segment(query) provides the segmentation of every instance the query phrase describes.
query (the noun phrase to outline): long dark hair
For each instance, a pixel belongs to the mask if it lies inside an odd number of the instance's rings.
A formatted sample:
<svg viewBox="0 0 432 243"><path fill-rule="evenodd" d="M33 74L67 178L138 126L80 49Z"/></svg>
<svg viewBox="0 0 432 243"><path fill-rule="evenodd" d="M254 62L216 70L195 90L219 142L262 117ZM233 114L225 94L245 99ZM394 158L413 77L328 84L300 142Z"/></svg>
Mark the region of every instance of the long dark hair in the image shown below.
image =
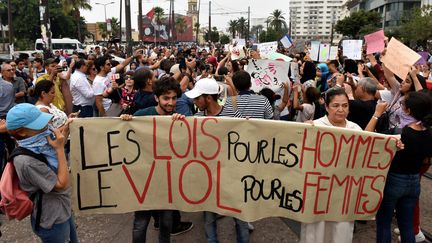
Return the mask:
<svg viewBox="0 0 432 243"><path fill-rule="evenodd" d="M54 87L54 83L52 81L48 80L42 80L38 82L37 83L32 91L30 91L30 96L34 97L34 98L38 99L41 97L42 93L43 92L47 93Z"/></svg>
<svg viewBox="0 0 432 243"><path fill-rule="evenodd" d="M410 115L416 119L417 120L422 122L424 126L428 127L432 126L432 99L431 95L425 92L409 92L406 96L403 102L404 102L405 107L410 110Z"/></svg>

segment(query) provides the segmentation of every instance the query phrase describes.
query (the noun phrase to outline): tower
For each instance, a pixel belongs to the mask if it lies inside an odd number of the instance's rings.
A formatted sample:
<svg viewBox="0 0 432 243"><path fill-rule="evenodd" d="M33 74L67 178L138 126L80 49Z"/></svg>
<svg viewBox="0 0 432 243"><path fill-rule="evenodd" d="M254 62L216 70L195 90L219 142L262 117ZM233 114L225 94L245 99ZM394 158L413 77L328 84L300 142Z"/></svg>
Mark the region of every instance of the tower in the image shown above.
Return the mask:
<svg viewBox="0 0 432 243"><path fill-rule="evenodd" d="M188 0L188 7L187 16L191 17L192 19L192 28L194 29L195 27L195 25L198 21L199 13L198 4L198 0ZM196 34L194 30L193 35L196 39Z"/></svg>

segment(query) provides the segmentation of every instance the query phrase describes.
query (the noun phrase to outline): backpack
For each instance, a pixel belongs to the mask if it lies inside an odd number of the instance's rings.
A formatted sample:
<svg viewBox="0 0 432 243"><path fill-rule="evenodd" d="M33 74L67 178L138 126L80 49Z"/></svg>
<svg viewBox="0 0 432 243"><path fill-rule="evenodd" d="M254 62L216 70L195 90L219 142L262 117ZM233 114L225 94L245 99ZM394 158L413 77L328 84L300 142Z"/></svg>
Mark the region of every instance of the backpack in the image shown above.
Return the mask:
<svg viewBox="0 0 432 243"><path fill-rule="evenodd" d="M19 179L14 167L13 158L19 155L25 155L30 156L48 164L46 158L41 154L37 154L27 149L20 147L15 148L10 156L2 174L0 182L0 191L1 197L0 204L0 208L8 218L9 220L14 219L21 220L23 219L32 213L34 206L33 202L38 194L37 207L38 209L36 217L36 227L38 228L40 221L42 206L42 196L43 192L41 190L29 196L29 194L21 189L19 183Z"/></svg>

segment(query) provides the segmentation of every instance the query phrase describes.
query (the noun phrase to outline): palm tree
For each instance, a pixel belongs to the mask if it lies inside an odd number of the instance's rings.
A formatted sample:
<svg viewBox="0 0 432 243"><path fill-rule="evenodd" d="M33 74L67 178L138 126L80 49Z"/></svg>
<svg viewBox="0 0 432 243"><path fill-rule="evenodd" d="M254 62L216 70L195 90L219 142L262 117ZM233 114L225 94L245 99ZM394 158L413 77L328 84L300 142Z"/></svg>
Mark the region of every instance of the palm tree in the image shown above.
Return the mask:
<svg viewBox="0 0 432 243"><path fill-rule="evenodd" d="M198 44L199 38L200 25L197 21L197 23L195 23L194 28L195 33L196 31L196 41Z"/></svg>
<svg viewBox="0 0 432 243"><path fill-rule="evenodd" d="M229 27L228 29L230 33L231 32L233 40L235 38L238 28L238 20L230 20L228 23Z"/></svg>
<svg viewBox="0 0 432 243"><path fill-rule="evenodd" d="M182 34L186 31L187 27L187 24L184 18L183 17L179 17L176 19L175 26L176 31Z"/></svg>
<svg viewBox="0 0 432 243"><path fill-rule="evenodd" d="M257 26L252 26L251 29L251 33L256 35L256 39L259 40L260 33L263 31L264 27L263 25L255 25Z"/></svg>
<svg viewBox="0 0 432 243"><path fill-rule="evenodd" d="M277 32L281 32L282 31L282 27L284 27L284 29L287 29L287 24L285 20L284 14L281 10L275 9L268 18L270 26L274 28Z"/></svg>
<svg viewBox="0 0 432 243"><path fill-rule="evenodd" d="M247 20L243 17L239 17L241 18L237 19L238 25L238 31L240 35L241 38L244 38L246 35L247 24Z"/></svg>
<svg viewBox="0 0 432 243"><path fill-rule="evenodd" d="M154 10L154 16L156 23L158 26L158 28L161 24L164 18L163 19L164 14L165 16L164 9L160 7L155 7ZM155 29L156 37L157 38L159 37L157 36L160 29L156 30Z"/></svg>
<svg viewBox="0 0 432 243"><path fill-rule="evenodd" d="M81 35L81 27L80 22L81 18L80 13L80 9L89 10L93 9L92 8L88 0L62 0L63 12L67 15L72 14L76 21L77 29L78 40L82 42Z"/></svg>
<svg viewBox="0 0 432 243"><path fill-rule="evenodd" d="M120 24L118 19L114 17L112 17L111 20L111 29L112 31L111 36L118 36L120 32ZM103 38L105 39L106 38L110 35L109 34L106 27L106 23L102 22L101 22L97 24L102 37Z"/></svg>

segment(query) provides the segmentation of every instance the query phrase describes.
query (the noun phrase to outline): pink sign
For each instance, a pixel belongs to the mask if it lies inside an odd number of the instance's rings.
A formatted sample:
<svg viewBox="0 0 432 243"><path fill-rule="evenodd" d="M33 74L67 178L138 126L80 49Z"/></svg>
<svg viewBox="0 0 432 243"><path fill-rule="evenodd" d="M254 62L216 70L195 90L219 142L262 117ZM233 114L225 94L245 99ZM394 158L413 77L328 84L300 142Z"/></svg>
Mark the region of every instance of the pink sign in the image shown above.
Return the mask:
<svg viewBox="0 0 432 243"><path fill-rule="evenodd" d="M370 54L383 51L385 46L384 41L385 36L383 30L379 30L379 31L364 36L365 41L367 45L367 54Z"/></svg>

